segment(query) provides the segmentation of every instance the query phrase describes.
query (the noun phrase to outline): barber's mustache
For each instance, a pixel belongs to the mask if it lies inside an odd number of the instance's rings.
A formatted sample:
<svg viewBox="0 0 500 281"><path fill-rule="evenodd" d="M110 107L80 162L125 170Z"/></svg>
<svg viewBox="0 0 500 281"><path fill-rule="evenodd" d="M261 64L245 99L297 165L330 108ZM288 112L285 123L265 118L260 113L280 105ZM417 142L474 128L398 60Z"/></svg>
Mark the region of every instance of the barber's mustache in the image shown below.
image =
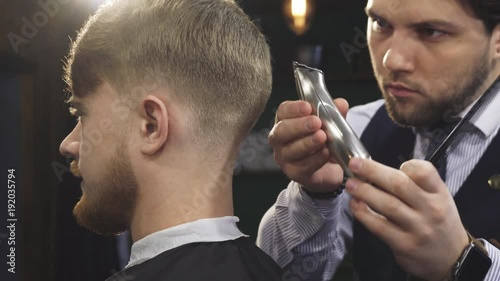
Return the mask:
<svg viewBox="0 0 500 281"><path fill-rule="evenodd" d="M80 170L78 166L78 162L75 160L73 160L70 165L70 170L72 174L76 177L80 178L81 176Z"/></svg>
<svg viewBox="0 0 500 281"><path fill-rule="evenodd" d="M415 92L421 93L425 93L425 89L418 83L410 80L402 75L398 74L390 74L389 76L385 77L382 78L382 85L383 85L385 89L388 85L393 83L402 84L407 88Z"/></svg>

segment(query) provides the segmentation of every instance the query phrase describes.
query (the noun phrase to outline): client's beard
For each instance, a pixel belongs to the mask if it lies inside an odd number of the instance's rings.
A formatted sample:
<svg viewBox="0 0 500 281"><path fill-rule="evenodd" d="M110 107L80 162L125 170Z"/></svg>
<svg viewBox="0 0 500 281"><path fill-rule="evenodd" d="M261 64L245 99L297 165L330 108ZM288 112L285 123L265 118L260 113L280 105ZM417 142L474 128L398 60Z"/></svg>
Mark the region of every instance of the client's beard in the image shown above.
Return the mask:
<svg viewBox="0 0 500 281"><path fill-rule="evenodd" d="M108 167L104 172L100 182L94 186L88 186L85 181L82 181L82 190L83 194L79 201L74 208L73 212L79 224L92 231L102 235L116 235L129 229L136 201L138 185L132 170L127 153L122 144L117 149L117 151L110 161ZM72 173L76 175L81 175L77 165L72 163L71 168Z"/></svg>

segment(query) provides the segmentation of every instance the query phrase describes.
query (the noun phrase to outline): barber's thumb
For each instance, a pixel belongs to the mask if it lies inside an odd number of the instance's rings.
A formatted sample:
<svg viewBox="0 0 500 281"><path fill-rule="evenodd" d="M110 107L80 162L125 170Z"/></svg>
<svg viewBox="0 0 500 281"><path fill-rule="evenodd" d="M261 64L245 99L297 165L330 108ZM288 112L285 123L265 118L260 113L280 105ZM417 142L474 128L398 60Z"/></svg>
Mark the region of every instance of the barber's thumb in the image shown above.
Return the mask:
<svg viewBox="0 0 500 281"><path fill-rule="evenodd" d="M445 184L440 177L438 172L431 162L422 160L413 159L405 162L401 165L400 170L404 173L416 184L421 188L426 191L434 193L439 191Z"/></svg>

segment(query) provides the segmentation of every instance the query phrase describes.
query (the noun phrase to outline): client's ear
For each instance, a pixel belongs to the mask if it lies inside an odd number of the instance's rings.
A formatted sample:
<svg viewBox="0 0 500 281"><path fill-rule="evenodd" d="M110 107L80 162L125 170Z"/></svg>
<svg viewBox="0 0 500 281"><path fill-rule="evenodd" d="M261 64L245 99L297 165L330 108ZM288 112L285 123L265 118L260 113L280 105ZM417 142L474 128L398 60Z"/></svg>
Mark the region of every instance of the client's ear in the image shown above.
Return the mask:
<svg viewBox="0 0 500 281"><path fill-rule="evenodd" d="M166 141L168 136L168 114L164 101L153 95L148 95L141 101L141 119L140 126L141 140L140 149L142 154L152 155L158 152L162 148Z"/></svg>

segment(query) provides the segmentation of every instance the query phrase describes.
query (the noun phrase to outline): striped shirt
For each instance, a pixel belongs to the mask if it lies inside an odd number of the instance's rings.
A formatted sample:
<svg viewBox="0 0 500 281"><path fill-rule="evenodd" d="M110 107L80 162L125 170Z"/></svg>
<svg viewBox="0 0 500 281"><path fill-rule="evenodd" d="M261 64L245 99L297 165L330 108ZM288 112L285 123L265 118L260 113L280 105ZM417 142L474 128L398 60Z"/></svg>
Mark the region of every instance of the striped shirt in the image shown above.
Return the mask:
<svg viewBox="0 0 500 281"><path fill-rule="evenodd" d="M280 266L285 267L293 261L310 259L315 262L315 268L320 272L319 276L303 273L297 277L301 280L330 280L346 255L347 249L352 244L353 230L353 216L348 205L350 197L347 193L343 193L334 200L313 200L304 193L297 183L291 182L288 187L280 193L275 204L266 213L261 222L257 239L258 246L275 259ZM497 133L500 126L500 120L497 116L497 111L500 106L500 94L496 94L470 121L469 128L460 134L460 141L450 146L447 151L447 165L446 182L451 194L455 195L475 166ZM348 112L347 120L357 135L361 135L376 112L384 104L383 99L365 105L354 107ZM484 281L495 281L500 280L500 250L482 239L493 263ZM425 139L423 132L426 129L414 129L416 136L414 151L415 158L424 159ZM288 272L289 281L293 276L293 272ZM464 115L472 105L459 115ZM500 84L493 90L500 91Z"/></svg>

